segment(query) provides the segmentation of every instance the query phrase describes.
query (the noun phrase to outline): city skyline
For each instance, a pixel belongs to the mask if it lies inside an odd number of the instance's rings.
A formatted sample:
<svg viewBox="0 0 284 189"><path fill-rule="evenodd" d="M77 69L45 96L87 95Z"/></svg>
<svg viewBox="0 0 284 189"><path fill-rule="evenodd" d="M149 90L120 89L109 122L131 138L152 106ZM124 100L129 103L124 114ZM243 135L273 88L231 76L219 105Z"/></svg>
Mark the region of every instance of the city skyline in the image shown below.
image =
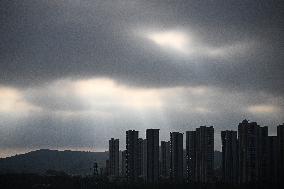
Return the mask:
<svg viewBox="0 0 284 189"><path fill-rule="evenodd" d="M237 132L238 130L238 123L235 128L229 129L224 128L223 130L219 131L214 130L214 151L218 151L222 152L222 132L225 131ZM66 150L81 151L100 152L104 152L109 151L109 145L104 145L107 146L103 149L96 151L94 147L90 148L72 148L68 147L62 148L48 148L46 149L58 150ZM189 128L193 131L189 131L189 129L181 131L181 130L170 131L167 136L165 136L161 139L160 137L160 142L165 141L163 142L169 141L170 143L170 134L171 132L175 132L184 134L183 145L185 148L183 149L186 149L187 141L186 143L186 138L187 132L196 132L192 130L195 130L198 126L196 127L191 127ZM16 151L9 152L5 155L1 157L0 155L0 158L4 158L16 155L17 154L21 154L40 149L44 149L46 148L34 148L32 149L26 150L16 149ZM119 136L116 140L119 140L119 146L123 146L123 148L119 147L120 151L125 151L126 149L126 139L124 142L124 138L122 135L121 139ZM146 138L146 132L147 128L144 132L140 130L132 130L138 132L138 142L139 140L140 139L145 140ZM278 125L272 126L275 127L276 133L269 131L271 130L268 129L272 127L266 126L263 127L267 127L267 132L270 137L277 136L277 128L279 125L283 125L284 123ZM105 140L107 140L113 136L107 136L108 139ZM215 127L214 124L212 127L216 128ZM218 144L216 146L216 140ZM250 120L245 119L245 120L250 121ZM206 128L206 125L202 125L205 126ZM162 128L161 131L163 131Z"/></svg>
<svg viewBox="0 0 284 189"><path fill-rule="evenodd" d="M127 138L126 150L122 152L121 168L118 163L116 168L122 170L121 174L114 177L120 179L125 179L130 183L159 183L165 181L169 181L173 183L211 183L218 182L230 184L255 183L280 183L284 172L283 162L284 150L284 124L277 126L277 136L269 136L267 126L262 127L255 122L251 122L244 120L238 124L238 131L227 130L221 131L222 149L222 159L221 167L214 167L214 126L201 126L193 130L185 132L185 146L183 138L184 133L176 132L170 132L170 141L159 141L159 129L146 129L146 139L140 138L138 131L132 130L126 131L126 140ZM113 153L109 150L109 158L106 162L106 176L113 178L113 175L110 170L109 163L113 157ZM109 142L109 148L112 149L113 143ZM117 147L115 152L119 153L119 147ZM113 137L110 141L114 141Z"/></svg>
<svg viewBox="0 0 284 189"><path fill-rule="evenodd" d="M101 156L97 163L95 153L89 152L56 151L48 150L40 150L26 154L12 157L5 159L1 159L1 167L0 176L8 173L15 174L38 173L45 171L47 172L43 174L62 174L76 178L79 175L70 172L71 167L77 171L84 170L85 174L82 178L89 178L102 181L106 184L120 185L121 183L133 185L142 184L149 186L164 184L183 185L183 186L195 184L199 185L208 184L212 185L216 184L222 186L233 186L240 187L247 184L262 184L274 186L281 184L284 173L283 159L284 153L284 123L277 126L277 136L268 135L268 126L260 126L257 122L245 120L239 122L236 130L221 130L222 152L214 151L214 126L199 126L192 130L188 130L184 132L169 132L170 139L167 141L160 140L159 135L160 129L146 129L146 138L139 136L140 131L132 130L126 130L125 135L126 140L125 151L120 143L120 139L114 138L110 138L106 143L108 142L109 150L105 152L100 152ZM41 164L45 161L52 161L52 159L63 166L54 166L48 162ZM9 161L18 164L15 166L9 166ZM79 161L85 168L82 170L77 162ZM43 166L45 167L37 170L32 167ZM40 162L39 165L33 164L33 160ZM66 174L62 169L67 170Z"/></svg>
<svg viewBox="0 0 284 189"><path fill-rule="evenodd" d="M216 150L221 150L221 131L225 129L234 130L242 119L255 120L260 126L268 126L269 135L276 135L277 131L276 126L284 122L284 114L283 13L283 1L267 0L252 1L234 0L177 0L173 1L159 0L120 0L112 1L90 0L0 0L0 154L0 158L42 148L64 150L104 151L108 149L107 141L111 138L120 138L120 144L124 146L126 139L121 131L134 130L139 131L142 138L146 137L144 131L149 128L160 129L160 140L169 141L169 132L184 132L203 125L214 126L215 137L214 144Z"/></svg>

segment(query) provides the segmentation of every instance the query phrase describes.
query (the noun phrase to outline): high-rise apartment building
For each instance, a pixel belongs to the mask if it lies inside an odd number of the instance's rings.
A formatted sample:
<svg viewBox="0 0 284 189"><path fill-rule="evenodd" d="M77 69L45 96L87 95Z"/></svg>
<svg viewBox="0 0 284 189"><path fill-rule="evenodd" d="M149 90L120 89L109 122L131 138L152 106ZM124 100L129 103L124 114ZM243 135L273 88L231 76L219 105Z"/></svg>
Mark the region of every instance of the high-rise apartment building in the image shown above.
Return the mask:
<svg viewBox="0 0 284 189"><path fill-rule="evenodd" d="M284 124L277 126L277 131L278 147L278 159L277 157L278 165L278 179L279 183L284 177Z"/></svg>
<svg viewBox="0 0 284 189"><path fill-rule="evenodd" d="M171 179L175 182L182 182L183 180L183 133L175 132L171 132L170 134L170 138L171 160L170 173Z"/></svg>
<svg viewBox="0 0 284 189"><path fill-rule="evenodd" d="M202 126L193 131L186 131L186 149L187 177L187 182L204 182L204 183L213 181L214 171L214 130L213 126L208 127Z"/></svg>
<svg viewBox="0 0 284 189"><path fill-rule="evenodd" d="M117 139L111 138L111 140L109 140L109 176L114 176L118 177L119 175L119 139Z"/></svg>
<svg viewBox="0 0 284 189"><path fill-rule="evenodd" d="M214 130L213 126L208 127L204 126L202 126L196 129L196 180L199 182L204 182L204 183L213 181L214 171Z"/></svg>
<svg viewBox="0 0 284 189"><path fill-rule="evenodd" d="M269 177L268 173L269 171L269 167L268 162L269 158L268 151L268 127L261 127L255 122L248 122L247 120L243 120L238 126L238 135L239 167L239 182L244 183L248 182L263 181L267 180Z"/></svg>
<svg viewBox="0 0 284 189"><path fill-rule="evenodd" d="M257 159L258 175L257 180L262 181L268 181L268 176L269 178L268 171L269 173L268 160L268 138L268 127L266 126L262 127L259 127L258 130L257 149Z"/></svg>
<svg viewBox="0 0 284 189"><path fill-rule="evenodd" d="M170 141L161 141L161 159L160 157L161 163L161 173L160 175L164 178L168 178L170 175L170 168L171 160L170 145Z"/></svg>
<svg viewBox="0 0 284 189"><path fill-rule="evenodd" d="M145 182L147 178L147 139L143 139L142 144L142 149L143 147L142 152L142 177L144 180Z"/></svg>
<svg viewBox="0 0 284 189"><path fill-rule="evenodd" d="M267 181L269 182L276 183L278 178L277 179L278 173L278 156L277 158L278 152L278 143L277 136L269 136L268 139L268 158L267 163L268 167L268 171L267 175L268 175Z"/></svg>
<svg viewBox="0 0 284 189"><path fill-rule="evenodd" d="M187 131L186 134L186 169L186 178L187 182L192 182L196 181L196 131Z"/></svg>
<svg viewBox="0 0 284 189"><path fill-rule="evenodd" d="M259 127L256 122L251 122L250 124L247 120L243 120L242 123L239 123L238 128L238 136L239 148L238 146L239 154L239 181L242 183L253 181L257 180L258 167L257 166L257 145L258 129Z"/></svg>
<svg viewBox="0 0 284 189"><path fill-rule="evenodd" d="M138 140L138 169L137 167L138 171L137 169L138 173L138 175L140 178L143 174L143 140L144 139L140 138Z"/></svg>
<svg viewBox="0 0 284 189"><path fill-rule="evenodd" d="M223 131L221 132L222 146L222 178L223 182L230 183L237 183L238 181L238 150L237 135L237 131L230 131L226 130L228 131Z"/></svg>
<svg viewBox="0 0 284 189"><path fill-rule="evenodd" d="M122 153L121 158L122 156L121 160L122 158L121 163L121 176L125 177L126 175L126 150L123 150Z"/></svg>
<svg viewBox="0 0 284 189"><path fill-rule="evenodd" d="M138 177L138 131L133 130L129 130L127 131L126 132L126 176L128 181L131 182L136 181Z"/></svg>
<svg viewBox="0 0 284 189"><path fill-rule="evenodd" d="M147 182L150 183L157 183L159 179L159 129L147 129L146 131L147 149Z"/></svg>

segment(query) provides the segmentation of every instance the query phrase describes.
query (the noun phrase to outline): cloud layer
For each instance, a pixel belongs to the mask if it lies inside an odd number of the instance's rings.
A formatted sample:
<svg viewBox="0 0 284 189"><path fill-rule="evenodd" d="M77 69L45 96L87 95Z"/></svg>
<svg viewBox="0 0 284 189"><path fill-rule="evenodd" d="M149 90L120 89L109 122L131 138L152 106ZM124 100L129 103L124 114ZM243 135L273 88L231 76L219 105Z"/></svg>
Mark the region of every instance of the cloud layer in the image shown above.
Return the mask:
<svg viewBox="0 0 284 189"><path fill-rule="evenodd" d="M218 88L205 86L191 87L147 88L133 88L105 78L91 78L75 80L59 80L48 84L26 89L13 89L2 87L0 91L6 91L0 98L8 106L1 109L0 119L1 127L1 144L0 149L10 149L60 148L103 150L107 148L107 141L109 137L117 137L121 139L122 148L125 141L125 131L129 129L135 129L140 131L140 135L144 137L146 128L161 128L161 140L169 140L169 131L181 131L192 130L201 125L214 125L216 130L216 149L220 149L220 131L226 129L236 129L239 121L248 117L265 125L274 126L283 121L283 100L268 94L264 94L236 92L231 92ZM275 127L270 127L270 132L275 134Z"/></svg>
<svg viewBox="0 0 284 189"><path fill-rule="evenodd" d="M0 139L1 149L48 147L72 147L105 149L108 138L113 137L125 138L124 133L126 129L137 129L144 133L144 128L157 127L162 129L161 137L168 140L168 132L172 130L183 131L207 124L216 126L216 135L222 129L235 129L238 122L245 117L273 127L284 122L284 105L283 28L281 11L283 7L283 1L230 1L224 0L206 1L200 0L154 1L134 0L100 1L82 0L48 1L26 0L2 0L0 4L0 34Z"/></svg>

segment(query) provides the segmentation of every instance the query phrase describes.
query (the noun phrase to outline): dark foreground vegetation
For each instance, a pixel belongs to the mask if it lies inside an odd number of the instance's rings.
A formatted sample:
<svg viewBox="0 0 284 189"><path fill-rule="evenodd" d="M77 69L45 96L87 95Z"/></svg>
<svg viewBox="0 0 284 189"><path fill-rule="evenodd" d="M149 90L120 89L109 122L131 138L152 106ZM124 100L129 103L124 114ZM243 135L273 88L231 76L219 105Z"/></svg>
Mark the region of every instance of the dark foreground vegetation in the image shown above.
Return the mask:
<svg viewBox="0 0 284 189"><path fill-rule="evenodd" d="M1 189L65 189L63 188L72 189L149 189L147 188L154 189L190 189L237 189L263 189L284 188L283 183L274 184L268 183L251 183L239 185L232 185L221 183L201 184L197 183L181 184L176 184L165 181L159 184L146 184L142 183L130 184L124 181L119 181L111 182L105 177L90 177L72 176L61 174L63 175L48 175L26 174L5 174L0 176L0 183Z"/></svg>

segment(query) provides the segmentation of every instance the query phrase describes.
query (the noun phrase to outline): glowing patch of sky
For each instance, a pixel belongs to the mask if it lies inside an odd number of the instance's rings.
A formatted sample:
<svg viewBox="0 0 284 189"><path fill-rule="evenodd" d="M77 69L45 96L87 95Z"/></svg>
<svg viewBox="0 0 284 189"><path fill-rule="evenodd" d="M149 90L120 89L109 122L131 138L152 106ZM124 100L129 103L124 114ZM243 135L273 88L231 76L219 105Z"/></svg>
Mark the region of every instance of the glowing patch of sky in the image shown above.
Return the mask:
<svg viewBox="0 0 284 189"><path fill-rule="evenodd" d="M38 109L38 108L27 102L24 98L20 91L16 89L8 87L0 87L0 113L9 113L13 114L18 113L24 113L24 112Z"/></svg>
<svg viewBox="0 0 284 189"><path fill-rule="evenodd" d="M248 107L248 111L253 114L268 114L275 113L279 111L279 108L277 106L269 105L256 105Z"/></svg>
<svg viewBox="0 0 284 189"><path fill-rule="evenodd" d="M169 30L167 31L161 31L143 32L143 36L162 48L169 51L174 51L181 54L185 55L189 57L198 56L203 56L213 58L224 58L242 54L247 52L247 50L254 44L251 42L233 42L229 44L223 46L215 47L210 45L205 42L200 40L197 36L191 33L177 30Z"/></svg>

